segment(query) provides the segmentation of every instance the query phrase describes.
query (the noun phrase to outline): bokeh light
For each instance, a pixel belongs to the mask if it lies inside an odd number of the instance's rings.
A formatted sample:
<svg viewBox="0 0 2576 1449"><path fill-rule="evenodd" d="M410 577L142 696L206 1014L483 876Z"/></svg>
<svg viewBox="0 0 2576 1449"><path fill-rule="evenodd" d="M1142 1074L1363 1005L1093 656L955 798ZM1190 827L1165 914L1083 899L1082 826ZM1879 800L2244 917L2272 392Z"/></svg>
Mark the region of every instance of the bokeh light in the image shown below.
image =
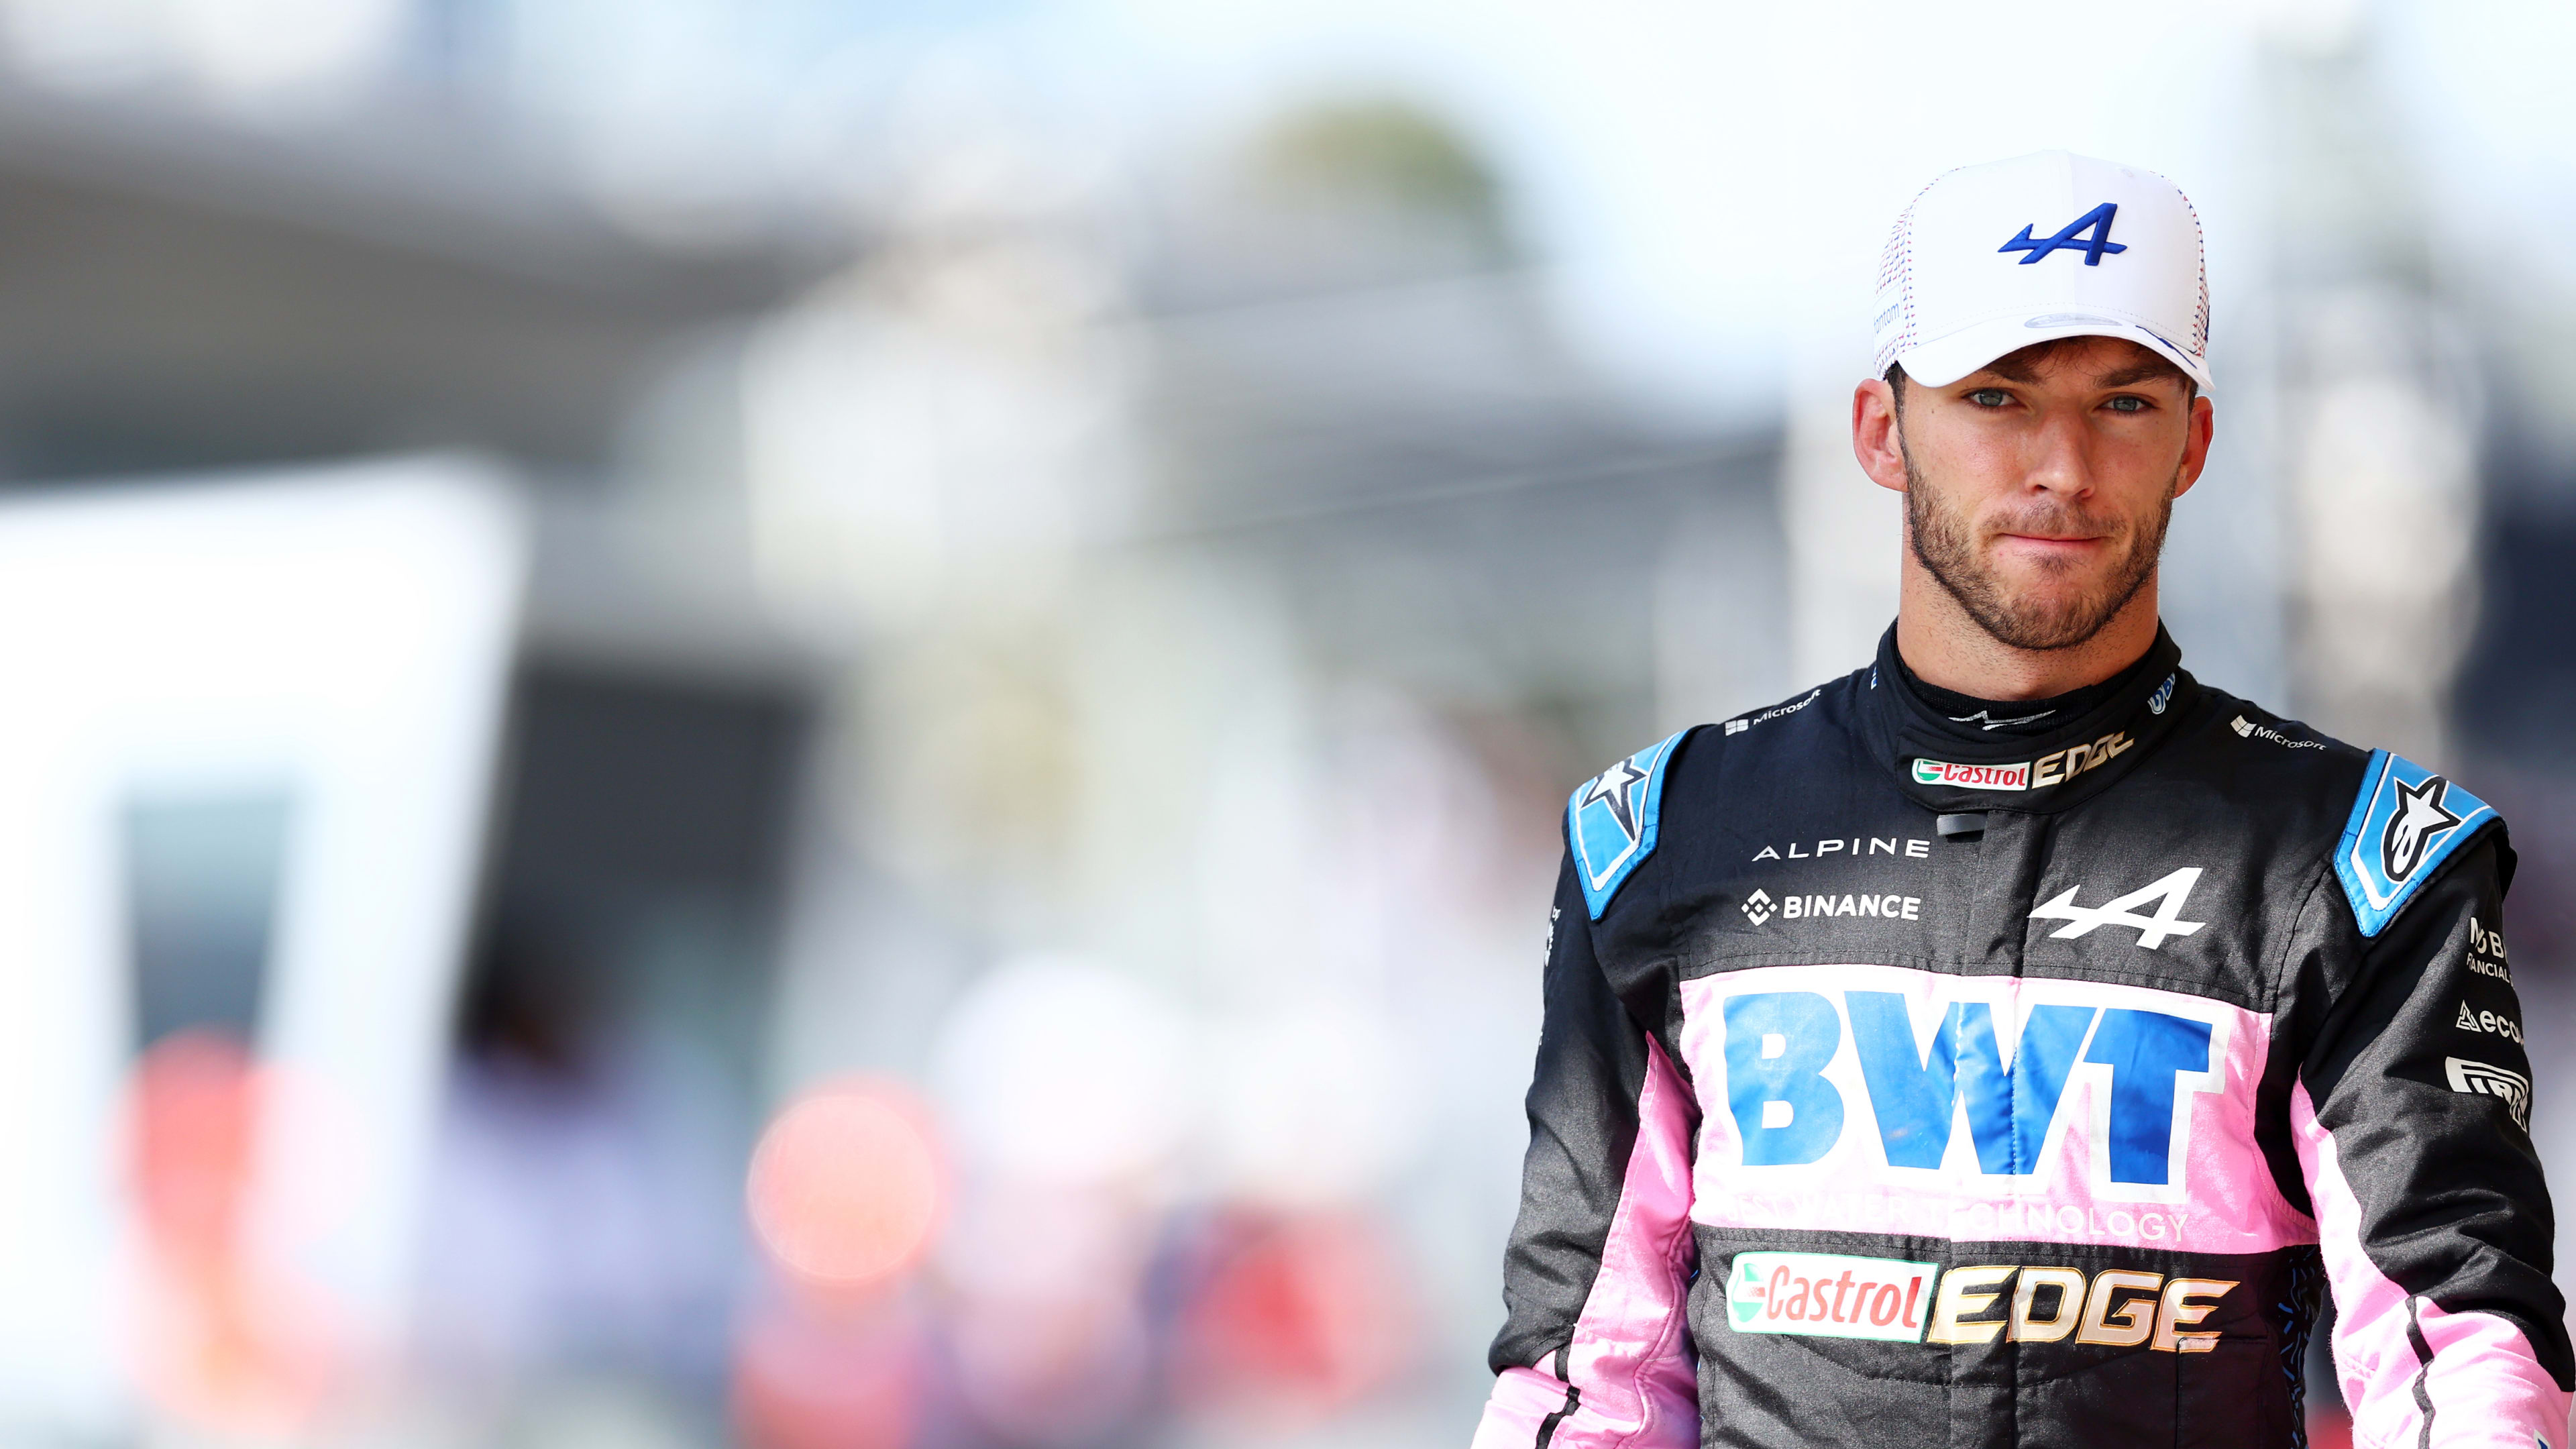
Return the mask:
<svg viewBox="0 0 2576 1449"><path fill-rule="evenodd" d="M1191 1040L1174 1008L1140 982L1096 962L1070 956L1036 955L1003 964L978 981L953 1008L935 1047L934 1079L968 1157L998 1175L1074 1183L1137 1177L1169 1160L1196 1122L1199 1104L1190 1090Z"/></svg>
<svg viewBox="0 0 2576 1449"><path fill-rule="evenodd" d="M854 1078L813 1089L790 1103L767 1127L752 1158L745 1200L760 1243L780 1269L802 1285L832 1293L849 1293L875 1286L917 1260L933 1240L944 1202L942 1171L926 1111L909 1091L891 1082Z"/></svg>

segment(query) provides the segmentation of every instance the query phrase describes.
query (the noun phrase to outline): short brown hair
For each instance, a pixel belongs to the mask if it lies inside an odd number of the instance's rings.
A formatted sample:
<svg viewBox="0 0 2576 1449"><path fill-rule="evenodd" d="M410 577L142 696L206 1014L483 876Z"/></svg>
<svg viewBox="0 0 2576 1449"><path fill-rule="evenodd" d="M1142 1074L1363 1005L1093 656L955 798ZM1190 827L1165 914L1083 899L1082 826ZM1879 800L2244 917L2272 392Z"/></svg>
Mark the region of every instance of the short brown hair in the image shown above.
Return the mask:
<svg viewBox="0 0 2576 1449"><path fill-rule="evenodd" d="M2089 339L2092 334L2042 340L2009 353L1984 366L2014 380L2023 380L2045 367L2058 355ZM2141 346L2152 365L2144 369L2143 376L2168 376L2179 380L2184 385L2187 403L2198 398L2198 383L2191 375L2162 355ZM1908 380L1901 363L1891 363L1884 377L1893 391L1895 408L1901 423Z"/></svg>

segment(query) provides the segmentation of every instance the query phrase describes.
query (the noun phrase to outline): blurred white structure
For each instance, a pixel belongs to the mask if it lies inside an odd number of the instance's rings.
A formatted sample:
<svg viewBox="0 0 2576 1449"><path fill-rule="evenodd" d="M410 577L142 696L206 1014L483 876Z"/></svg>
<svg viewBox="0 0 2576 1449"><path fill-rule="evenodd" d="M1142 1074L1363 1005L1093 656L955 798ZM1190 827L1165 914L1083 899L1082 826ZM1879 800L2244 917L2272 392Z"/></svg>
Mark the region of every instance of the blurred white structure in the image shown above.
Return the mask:
<svg viewBox="0 0 2576 1449"><path fill-rule="evenodd" d="M12 683L0 739L0 1281L0 1412L26 1432L98 1439L130 1430L139 1297L155 1274L128 1202L129 1072L139 1045L116 824L134 800L255 787L280 791L291 806L252 1049L306 1110L258 1116L237 1253L271 1266L311 1296L329 1321L333 1356L361 1362L394 1346L405 1321L422 1165L443 1067L450 998L471 906L521 585L523 528L499 477L472 463L430 460L11 503L0 516L0 670Z"/></svg>

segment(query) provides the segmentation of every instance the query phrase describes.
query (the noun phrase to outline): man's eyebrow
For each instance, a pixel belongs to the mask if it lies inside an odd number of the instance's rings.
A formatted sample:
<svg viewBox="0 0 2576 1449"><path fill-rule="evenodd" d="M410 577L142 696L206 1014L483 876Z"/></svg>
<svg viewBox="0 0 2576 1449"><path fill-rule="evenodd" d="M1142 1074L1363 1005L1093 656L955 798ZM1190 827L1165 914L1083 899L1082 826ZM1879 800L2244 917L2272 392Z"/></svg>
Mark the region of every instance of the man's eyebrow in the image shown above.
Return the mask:
<svg viewBox="0 0 2576 1449"><path fill-rule="evenodd" d="M2094 387L2105 389L2127 387L2152 379L2165 379L2179 383L2183 380L2173 365L2157 360L2139 362L2097 377L2094 381Z"/></svg>
<svg viewBox="0 0 2576 1449"><path fill-rule="evenodd" d="M2181 386L2185 381L2177 368L2158 359L2146 359L2092 378L2091 385L2098 389L2113 389L2133 386L2150 380L2167 379ZM2040 372L2026 362L2008 356L1996 360L1978 371L2020 384L2031 385L2039 382Z"/></svg>

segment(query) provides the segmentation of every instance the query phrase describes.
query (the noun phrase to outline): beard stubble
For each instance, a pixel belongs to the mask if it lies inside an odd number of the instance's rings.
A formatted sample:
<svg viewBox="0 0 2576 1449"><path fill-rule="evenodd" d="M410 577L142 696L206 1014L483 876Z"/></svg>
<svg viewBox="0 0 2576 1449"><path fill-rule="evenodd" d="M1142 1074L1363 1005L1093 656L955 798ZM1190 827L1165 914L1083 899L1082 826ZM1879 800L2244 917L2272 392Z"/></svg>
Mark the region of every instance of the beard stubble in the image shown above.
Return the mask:
<svg viewBox="0 0 2576 1449"><path fill-rule="evenodd" d="M2180 476L2179 466L2152 518L2125 530L2125 549L2094 586L2067 598L2011 588L1980 557L1975 522L1937 497L1907 452L1904 459L1908 480L1906 507L1909 546L1928 572L1984 632L2009 647L2040 652L2075 648L2091 640L2136 597L2157 568ZM2048 534L2114 532L2102 526L2115 520L2050 501L2011 516L2012 530Z"/></svg>

